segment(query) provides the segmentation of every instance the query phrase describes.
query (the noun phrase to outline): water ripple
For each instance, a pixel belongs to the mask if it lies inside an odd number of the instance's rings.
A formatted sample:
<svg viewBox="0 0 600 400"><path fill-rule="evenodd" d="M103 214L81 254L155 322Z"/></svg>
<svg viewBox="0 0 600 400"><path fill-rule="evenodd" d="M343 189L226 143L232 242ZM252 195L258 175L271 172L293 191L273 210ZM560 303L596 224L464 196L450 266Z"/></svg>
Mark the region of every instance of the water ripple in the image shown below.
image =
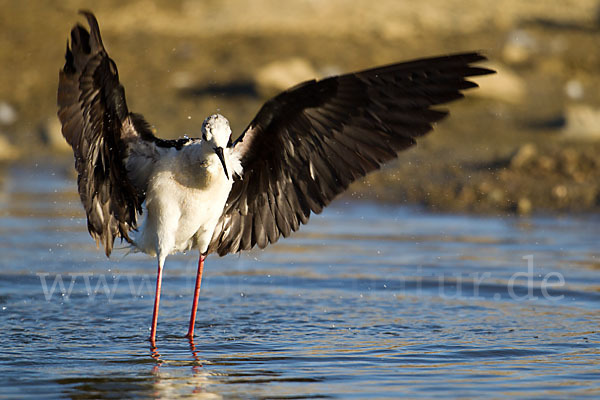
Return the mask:
<svg viewBox="0 0 600 400"><path fill-rule="evenodd" d="M587 216L515 218L430 214L411 208L337 203L315 218L300 233L265 251L253 251L241 256L209 257L198 312L195 343L184 339L193 288L196 254L169 257L165 270L157 348L147 343L153 298L154 260L138 254L106 260L87 235L85 222L71 178L64 175L64 167L49 165L42 168L16 167L9 173L1 203L0 236L0 333L4 341L0 354L1 398L118 398L129 397L178 398L182 397L287 399L304 398L408 398L507 397L541 398L594 397L600 392L600 309L599 251L596 246L600 231L599 218Z"/></svg>

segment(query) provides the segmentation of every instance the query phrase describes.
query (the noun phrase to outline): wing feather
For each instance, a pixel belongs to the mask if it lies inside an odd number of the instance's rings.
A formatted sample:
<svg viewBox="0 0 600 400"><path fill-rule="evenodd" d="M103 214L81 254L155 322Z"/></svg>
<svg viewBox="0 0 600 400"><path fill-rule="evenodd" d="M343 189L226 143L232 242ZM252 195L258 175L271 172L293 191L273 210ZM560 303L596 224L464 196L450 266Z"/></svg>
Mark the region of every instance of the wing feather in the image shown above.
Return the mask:
<svg viewBox="0 0 600 400"><path fill-rule="evenodd" d="M249 249L256 245L263 247L278 240L280 236L288 236L308 220L311 213L318 213L352 182L397 156L398 152L415 144L415 139L432 130L432 124L444 118L449 113L432 107L462 98L464 90L477 87L468 77L488 74L494 71L473 65L486 59L478 53L464 53L385 66L317 81L304 82L276 96L264 105L239 139L233 144L235 153L240 158L244 173L242 178L237 177L208 250L223 255Z"/></svg>
<svg viewBox="0 0 600 400"><path fill-rule="evenodd" d="M157 147L182 146L182 141L165 141L154 137L148 124L141 116L129 112L126 104L124 90L119 81L117 68L103 46L97 21L93 14L82 10L90 27L90 33L82 25L76 25L71 32L71 42L67 44L64 68L60 71L57 100L58 106L58 116L62 124L62 134L73 149L78 177L78 190L87 215L89 233L96 241L103 243L106 255L110 256L115 238L119 237L130 242L129 232L136 228L138 215L142 212L142 205L151 165L157 156Z"/></svg>

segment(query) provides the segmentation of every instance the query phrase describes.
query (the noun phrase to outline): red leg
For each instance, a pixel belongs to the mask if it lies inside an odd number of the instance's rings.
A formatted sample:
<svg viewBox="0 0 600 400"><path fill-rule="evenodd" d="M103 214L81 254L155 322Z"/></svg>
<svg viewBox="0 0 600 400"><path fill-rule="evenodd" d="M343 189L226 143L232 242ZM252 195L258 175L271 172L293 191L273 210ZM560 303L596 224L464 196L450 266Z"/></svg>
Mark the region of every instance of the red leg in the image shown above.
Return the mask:
<svg viewBox="0 0 600 400"><path fill-rule="evenodd" d="M201 254L199 258L197 274L196 278L195 289L190 319L188 332L186 336L190 339L193 339L194 329L196 316L197 306L200 291L203 269L203 264L206 256Z"/></svg>
<svg viewBox="0 0 600 400"><path fill-rule="evenodd" d="M158 256L158 266L156 286L155 300L154 305L153 314L150 337L149 339L153 347L155 344L155 339L157 323L158 314L160 298L162 278L162 273L164 261Z"/></svg>

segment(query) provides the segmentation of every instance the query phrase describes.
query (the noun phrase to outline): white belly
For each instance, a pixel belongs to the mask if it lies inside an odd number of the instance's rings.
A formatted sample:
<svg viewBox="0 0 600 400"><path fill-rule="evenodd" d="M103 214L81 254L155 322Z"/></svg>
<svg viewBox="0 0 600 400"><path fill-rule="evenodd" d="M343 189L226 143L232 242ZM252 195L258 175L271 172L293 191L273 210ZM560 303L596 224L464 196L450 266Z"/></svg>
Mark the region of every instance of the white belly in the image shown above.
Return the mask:
<svg viewBox="0 0 600 400"><path fill-rule="evenodd" d="M146 218L135 241L138 249L150 255L165 255L196 248L203 254L207 249L215 227L221 215L233 182L226 178L221 164L216 157L210 157L201 164L183 164L177 166L178 160L167 160L159 166L149 182L146 198Z"/></svg>

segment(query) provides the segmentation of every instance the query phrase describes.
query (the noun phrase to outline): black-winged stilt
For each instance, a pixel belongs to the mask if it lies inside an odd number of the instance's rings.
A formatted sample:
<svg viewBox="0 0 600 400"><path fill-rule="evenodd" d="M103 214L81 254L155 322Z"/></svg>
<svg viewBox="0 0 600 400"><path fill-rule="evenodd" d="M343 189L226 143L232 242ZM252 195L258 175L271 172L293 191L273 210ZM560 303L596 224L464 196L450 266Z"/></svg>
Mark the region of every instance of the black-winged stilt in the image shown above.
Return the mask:
<svg viewBox="0 0 600 400"><path fill-rule="evenodd" d="M77 24L72 30L64 67L59 73L58 106L63 135L73 148L80 196L86 211L89 231L94 239L103 243L107 257L111 253L115 237L121 237L136 249L159 259L150 341L155 342L163 266L168 254L193 249L200 251L192 310L187 337L193 338L196 311L205 257L212 252L223 255L275 243L282 236L286 237L308 221L311 212L318 213L352 182L397 156L397 152L415 144L415 138L431 131L433 123L442 119L448 113L431 107L461 98L463 90L476 87L467 77L488 74L493 71L472 65L486 59L476 52L416 60L323 79L304 82L267 101L239 138L232 143L229 122L221 115L212 115L202 123L202 139L163 140L156 137L143 117L128 110L116 66L103 46L97 21L92 13L84 11L91 32ZM144 209L147 216L137 231L138 219Z"/></svg>

